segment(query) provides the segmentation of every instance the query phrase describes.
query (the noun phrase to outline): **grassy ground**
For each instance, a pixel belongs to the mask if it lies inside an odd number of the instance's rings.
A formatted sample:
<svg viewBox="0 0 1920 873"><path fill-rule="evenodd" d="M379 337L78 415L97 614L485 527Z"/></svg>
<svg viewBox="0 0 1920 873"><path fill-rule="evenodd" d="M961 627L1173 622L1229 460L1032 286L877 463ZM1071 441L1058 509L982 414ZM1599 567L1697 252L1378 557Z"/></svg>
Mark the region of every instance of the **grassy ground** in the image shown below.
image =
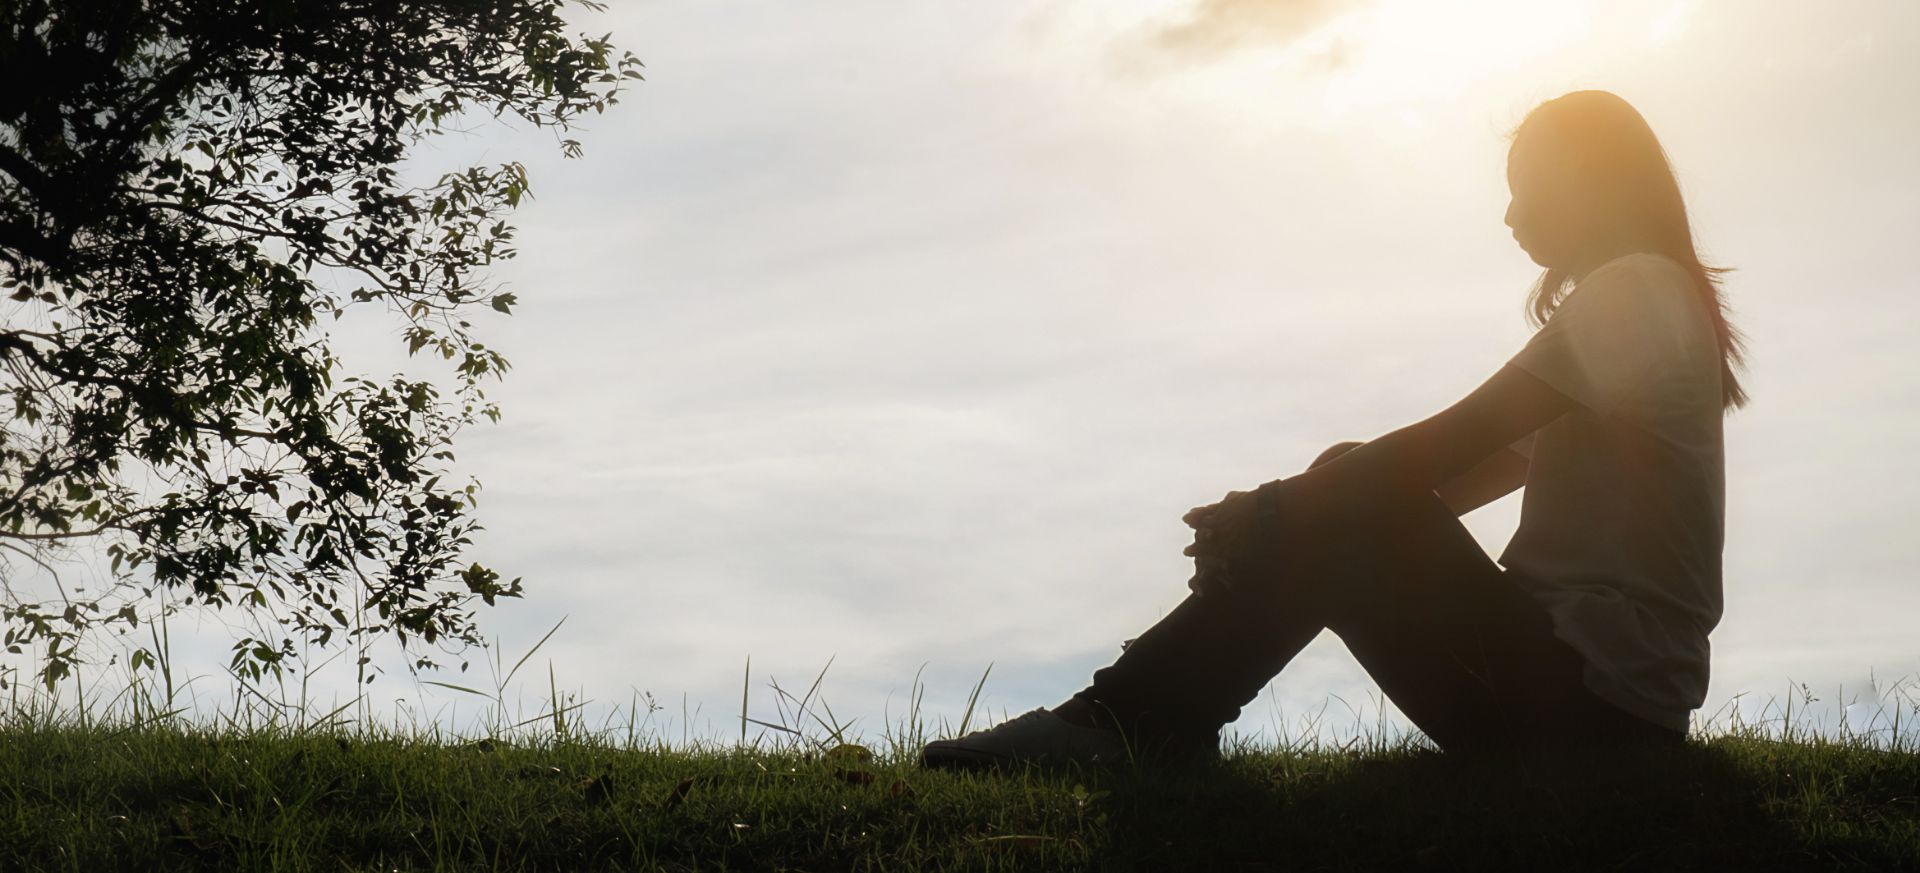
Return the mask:
<svg viewBox="0 0 1920 873"><path fill-rule="evenodd" d="M748 717L750 662L743 681L738 744L689 737L674 745L647 730L657 704L647 694L594 730L584 720L586 702L560 691L550 666L539 712L508 711L506 689L560 624L511 664L494 649L491 690L424 681L484 703L489 717L468 735L380 725L360 699L323 714L305 704L307 690L239 685L231 712L199 717L160 636L157 662L92 696L76 682L70 703L0 680L0 872L51 870L777 870L810 871L1018 870L1920 870L1920 756L1896 706L1892 726L1837 736L1799 729L1790 699L1777 727L1734 721L1701 730L1685 748L1628 758L1551 759L1534 753L1472 759L1434 753L1421 737L1356 737L1358 748L1326 749L1311 741L1261 745L1233 733L1218 768L959 773L918 769L916 753L928 738L966 733L987 675L973 689L958 727L922 721L918 674L906 720L866 748L817 696L826 670L798 697L772 681L779 724ZM1920 710L1893 685L1879 696Z"/></svg>
<svg viewBox="0 0 1920 873"><path fill-rule="evenodd" d="M1913 753L1831 742L1785 742L1726 736L1646 759L1552 762L1533 755L1462 761L1406 744L1362 753L1233 750L1218 770L961 774L916 769L905 744L875 755L855 746L757 750L685 749L579 740L474 740L284 729L206 731L187 726L84 726L17 718L0 728L0 870L233 869L284 870L953 870L1726 869L1920 869L1920 760Z"/></svg>

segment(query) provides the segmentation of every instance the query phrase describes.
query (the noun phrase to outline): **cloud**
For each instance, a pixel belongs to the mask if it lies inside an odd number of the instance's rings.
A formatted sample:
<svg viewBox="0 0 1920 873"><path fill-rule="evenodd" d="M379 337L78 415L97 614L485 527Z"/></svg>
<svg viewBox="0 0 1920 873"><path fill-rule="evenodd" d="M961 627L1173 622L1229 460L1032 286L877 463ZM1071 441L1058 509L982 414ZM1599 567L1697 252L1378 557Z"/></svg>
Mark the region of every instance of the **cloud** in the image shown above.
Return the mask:
<svg viewBox="0 0 1920 873"><path fill-rule="evenodd" d="M1155 30L1149 43L1160 51L1190 59L1211 59L1254 44L1284 44L1308 32L1329 18L1345 4L1340 0L1200 0L1184 21Z"/></svg>
<svg viewBox="0 0 1920 873"><path fill-rule="evenodd" d="M1356 0L1197 0L1185 12L1135 25L1114 37L1106 63L1111 74L1123 79L1149 79L1179 69L1211 64L1248 49L1284 50L1298 48L1309 49L1301 60L1308 69L1323 72L1335 70L1352 61L1354 47L1342 40L1330 45L1306 46L1302 42L1328 22L1358 4Z"/></svg>

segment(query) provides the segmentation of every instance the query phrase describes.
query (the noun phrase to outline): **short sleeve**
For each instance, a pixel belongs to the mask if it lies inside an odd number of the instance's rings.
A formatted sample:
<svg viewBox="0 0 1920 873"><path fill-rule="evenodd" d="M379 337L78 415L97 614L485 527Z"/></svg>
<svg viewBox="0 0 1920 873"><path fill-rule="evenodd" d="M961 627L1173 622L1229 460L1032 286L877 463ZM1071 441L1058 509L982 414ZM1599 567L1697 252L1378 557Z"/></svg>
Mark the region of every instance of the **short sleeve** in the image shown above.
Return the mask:
<svg viewBox="0 0 1920 873"><path fill-rule="evenodd" d="M1533 431L1509 444L1510 449L1524 458L1531 460L1538 431Z"/></svg>
<svg viewBox="0 0 1920 873"><path fill-rule="evenodd" d="M1673 342L1676 326L1669 323L1675 311L1664 298L1677 297L1672 278L1634 258L1622 258L1595 270L1583 279L1508 364L1531 374L1582 405L1603 416L1613 412L1655 370L1674 363L1673 358L1685 352Z"/></svg>

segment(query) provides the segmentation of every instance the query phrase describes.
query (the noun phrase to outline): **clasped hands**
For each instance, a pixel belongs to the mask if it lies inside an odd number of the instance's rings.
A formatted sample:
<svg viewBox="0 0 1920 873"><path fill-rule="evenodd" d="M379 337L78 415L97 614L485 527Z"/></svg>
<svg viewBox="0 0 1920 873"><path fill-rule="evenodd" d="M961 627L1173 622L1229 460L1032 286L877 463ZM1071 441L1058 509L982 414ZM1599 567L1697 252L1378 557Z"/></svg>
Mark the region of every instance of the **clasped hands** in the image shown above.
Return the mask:
<svg viewBox="0 0 1920 873"><path fill-rule="evenodd" d="M1277 504L1286 480L1265 483L1254 491L1231 491L1218 503L1194 508L1184 515L1182 520L1195 529L1195 542L1182 552L1195 559L1196 572L1187 584L1197 594L1228 590L1237 583L1236 572L1245 570L1249 560L1248 548L1258 538L1273 535L1280 521L1272 508Z"/></svg>

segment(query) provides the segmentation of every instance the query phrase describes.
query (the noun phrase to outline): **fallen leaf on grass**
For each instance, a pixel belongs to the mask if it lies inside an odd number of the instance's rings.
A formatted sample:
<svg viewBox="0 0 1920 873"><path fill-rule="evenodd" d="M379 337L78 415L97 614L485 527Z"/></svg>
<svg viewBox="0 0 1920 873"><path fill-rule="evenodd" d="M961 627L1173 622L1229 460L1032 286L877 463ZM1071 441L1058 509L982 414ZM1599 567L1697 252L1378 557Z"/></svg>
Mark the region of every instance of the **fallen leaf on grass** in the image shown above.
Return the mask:
<svg viewBox="0 0 1920 873"><path fill-rule="evenodd" d="M168 811L174 838L187 841L193 848L202 852L212 851L220 846L220 841L208 832L212 825L205 819L210 818L198 808L182 805L173 807Z"/></svg>
<svg viewBox="0 0 1920 873"><path fill-rule="evenodd" d="M832 760L841 761L871 762L874 756L869 748L856 744L847 744L843 743L835 746L826 752L825 757Z"/></svg>
<svg viewBox="0 0 1920 873"><path fill-rule="evenodd" d="M682 802L695 783L695 778L690 776L682 779L671 789L664 803L664 808L671 808Z"/></svg>
<svg viewBox="0 0 1920 873"><path fill-rule="evenodd" d="M845 768L835 768L832 775L850 784L861 785L871 784L875 780L875 776L872 772Z"/></svg>
<svg viewBox="0 0 1920 873"><path fill-rule="evenodd" d="M610 799L613 778L611 773L604 773L598 776L588 777L576 783L576 787L581 788L584 792L585 801L591 805L598 805L606 802Z"/></svg>

